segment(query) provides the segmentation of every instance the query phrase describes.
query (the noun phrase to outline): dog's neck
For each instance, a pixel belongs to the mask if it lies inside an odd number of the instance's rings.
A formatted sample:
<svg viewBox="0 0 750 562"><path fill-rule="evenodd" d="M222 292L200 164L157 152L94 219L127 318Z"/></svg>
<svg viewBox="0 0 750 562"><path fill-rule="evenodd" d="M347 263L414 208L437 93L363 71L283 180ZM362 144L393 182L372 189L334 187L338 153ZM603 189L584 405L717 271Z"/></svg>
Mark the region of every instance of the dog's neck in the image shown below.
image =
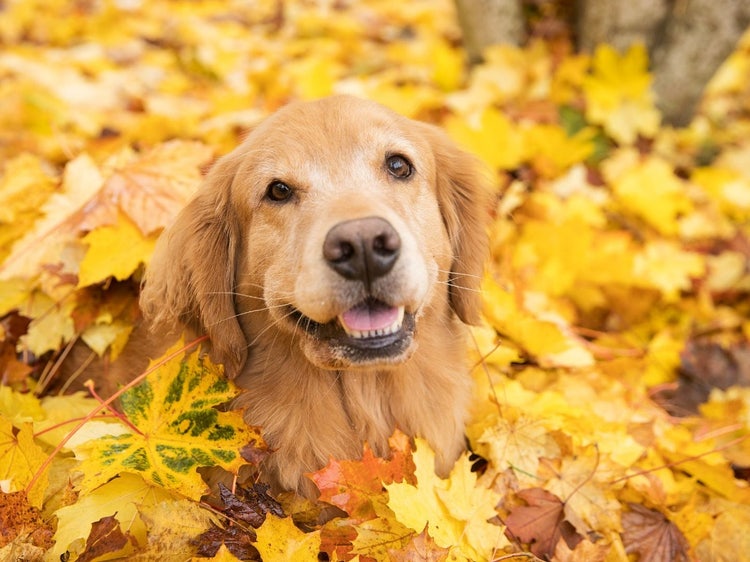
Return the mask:
<svg viewBox="0 0 750 562"><path fill-rule="evenodd" d="M414 354L406 363L392 367L327 370L316 367L305 358L294 335L277 328L268 328L270 321L263 312L243 315L243 325L249 341L254 341L245 367L235 381L244 391L235 403L244 410L247 423L262 427L268 444L279 451L270 456L267 473L279 489L295 488L303 474L288 467L301 464L284 462L287 457L303 461L304 471L314 471L325 465L330 458L348 459L361 457L365 441L378 456L388 456L389 450L388 439L397 428L408 434L423 437L444 454L436 460L436 468L443 473L448 471L458 452L455 443L461 443L471 384L466 372L464 335L467 329L447 309L438 314L427 314L421 320L422 328L436 337L420 340ZM266 330L262 337L252 336L258 328ZM282 388L278 383L282 380L287 381Z"/></svg>

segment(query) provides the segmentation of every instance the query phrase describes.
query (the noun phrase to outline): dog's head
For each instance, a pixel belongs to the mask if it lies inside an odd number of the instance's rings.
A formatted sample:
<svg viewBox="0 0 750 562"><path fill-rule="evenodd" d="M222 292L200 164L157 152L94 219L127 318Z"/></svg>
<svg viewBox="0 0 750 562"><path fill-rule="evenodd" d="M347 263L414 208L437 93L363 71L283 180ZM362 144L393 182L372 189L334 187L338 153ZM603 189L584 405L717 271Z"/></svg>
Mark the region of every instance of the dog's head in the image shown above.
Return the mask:
<svg viewBox="0 0 750 562"><path fill-rule="evenodd" d="M289 105L259 124L239 147L216 163L195 198L160 239L147 274L141 301L145 316L158 329L186 328L209 335L216 359L224 363L230 377L239 373L253 344L269 334L288 333L312 363L323 368L344 368L401 363L411 355L424 318L446 327L453 313L466 323L477 322L480 309L479 285L486 248L489 190L474 158L456 148L438 128L408 119L374 103L351 97L334 97L314 102Z"/></svg>

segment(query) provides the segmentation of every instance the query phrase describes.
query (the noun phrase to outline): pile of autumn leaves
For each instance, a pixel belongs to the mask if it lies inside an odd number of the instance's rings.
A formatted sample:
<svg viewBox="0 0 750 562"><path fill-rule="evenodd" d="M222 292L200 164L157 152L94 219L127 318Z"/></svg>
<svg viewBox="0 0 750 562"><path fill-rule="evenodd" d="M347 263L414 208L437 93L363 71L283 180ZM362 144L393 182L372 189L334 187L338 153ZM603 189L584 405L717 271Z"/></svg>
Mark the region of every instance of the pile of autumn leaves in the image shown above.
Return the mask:
<svg viewBox="0 0 750 562"><path fill-rule="evenodd" d="M449 2L372 2L346 7L297 2L253 12L227 2L181 3L70 10L67 2L49 3L69 27L34 19L34 2L11 3L0 36L8 47L0 56L0 155L3 159L0 180L0 369L0 558L94 559L104 556L285 560L315 559L321 549L333 560L526 560L531 555L554 560L697 560L742 560L750 550L744 529L750 528L750 390L750 272L750 94L745 78L750 70L750 44L746 41L718 75L694 124L681 131L662 126L653 102L645 54L638 46L621 55L604 45L591 56L570 54L561 46L535 43L524 49L494 47L481 65L465 72ZM232 470L267 453L258 434L245 427L237 414L213 409L237 392L194 352L183 366L169 362L121 399L123 414L117 417L95 399L79 395L35 397L51 383L71 341L82 340L97 354L119 354L133 326L136 284L159 232L194 191L213 156L231 148L240 130L291 98L310 98L341 91L358 93L439 125L496 171L499 196L484 291L486 326L473 330L468 349L474 363L475 399L467 437L478 457L462 456L444 481L434 476L430 448L396 433L389 459L335 460L312 476L324 501L345 513L321 526L316 523L321 507L291 497L271 498L261 484L247 490L224 491L212 510L198 503L203 487L194 467L215 463ZM188 420L208 420L187 445L182 437Z"/></svg>

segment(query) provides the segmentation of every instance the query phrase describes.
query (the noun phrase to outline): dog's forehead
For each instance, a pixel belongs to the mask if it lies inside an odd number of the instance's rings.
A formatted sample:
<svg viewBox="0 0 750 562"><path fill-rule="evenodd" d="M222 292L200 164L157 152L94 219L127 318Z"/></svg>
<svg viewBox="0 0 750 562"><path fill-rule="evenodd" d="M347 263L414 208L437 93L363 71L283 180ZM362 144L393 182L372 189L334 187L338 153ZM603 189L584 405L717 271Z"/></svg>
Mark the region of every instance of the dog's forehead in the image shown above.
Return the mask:
<svg viewBox="0 0 750 562"><path fill-rule="evenodd" d="M316 161L327 154L335 154L341 158L352 157L363 149L382 150L397 150L401 147L416 148L422 143L410 120L376 103L349 96L336 96L316 101L290 104L269 117L253 131L247 141L257 150L263 150L267 157L286 157L297 160Z"/></svg>

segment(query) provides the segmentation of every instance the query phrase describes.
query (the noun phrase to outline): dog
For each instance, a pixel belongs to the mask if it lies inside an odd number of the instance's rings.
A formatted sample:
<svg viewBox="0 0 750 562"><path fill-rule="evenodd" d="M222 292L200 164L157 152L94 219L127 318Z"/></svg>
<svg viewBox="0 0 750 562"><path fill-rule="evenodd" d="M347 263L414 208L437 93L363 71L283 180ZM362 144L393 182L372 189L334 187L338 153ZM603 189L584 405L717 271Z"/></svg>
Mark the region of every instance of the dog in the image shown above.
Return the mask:
<svg viewBox="0 0 750 562"><path fill-rule="evenodd" d="M276 492L290 490L314 498L318 491L305 474L323 467L331 459L361 458L364 442L381 457L389 453L388 439L396 429L426 439L436 453L436 472L445 476L465 447L464 428L472 387L465 356L467 325L479 322L481 305L479 289L486 252L491 190L476 158L458 149L438 127L411 120L373 102L345 95L287 105L252 129L241 144L213 166L197 194L160 238L145 276L140 305L152 334L188 332L209 335L211 356L243 390L236 402L248 424L261 427L272 452L261 465L261 476Z"/></svg>

